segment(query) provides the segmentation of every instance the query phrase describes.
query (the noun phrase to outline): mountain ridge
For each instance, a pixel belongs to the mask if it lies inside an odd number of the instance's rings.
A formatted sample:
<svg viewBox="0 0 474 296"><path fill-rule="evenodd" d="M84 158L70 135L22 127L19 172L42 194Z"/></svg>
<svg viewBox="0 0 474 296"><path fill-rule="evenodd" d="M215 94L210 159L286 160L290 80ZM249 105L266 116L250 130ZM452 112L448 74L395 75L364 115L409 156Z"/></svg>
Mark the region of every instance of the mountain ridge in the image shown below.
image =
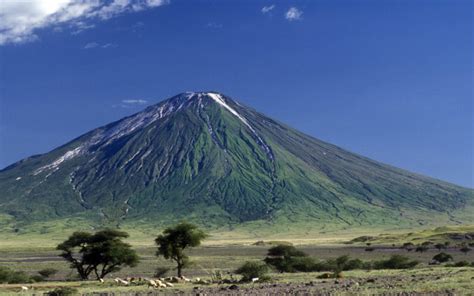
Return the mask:
<svg viewBox="0 0 474 296"><path fill-rule="evenodd" d="M146 220L153 224L187 218L208 226L219 225L235 225L256 221L267 223L306 223L317 226L329 224L364 225L375 223L394 225L398 223L421 224L434 222L433 213L454 223L464 223L451 213L468 209L474 202L473 190L393 167L350 152L307 135L270 118L218 92L186 92L147 107L142 111L90 131L47 153L22 160L0 171L0 213L22 223L70 217L81 215L99 224L106 223L118 224Z"/></svg>

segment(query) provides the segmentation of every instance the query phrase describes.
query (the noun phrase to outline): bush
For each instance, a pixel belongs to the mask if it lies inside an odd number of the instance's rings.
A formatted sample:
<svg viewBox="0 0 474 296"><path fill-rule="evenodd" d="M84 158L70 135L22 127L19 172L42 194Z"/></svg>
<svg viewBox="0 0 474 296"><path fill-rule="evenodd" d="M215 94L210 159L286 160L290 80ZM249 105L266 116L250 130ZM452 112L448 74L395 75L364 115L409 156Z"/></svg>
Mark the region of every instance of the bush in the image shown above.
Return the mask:
<svg viewBox="0 0 474 296"><path fill-rule="evenodd" d="M414 260L412 261L407 257L399 255L394 255L389 258L390 259L378 261L375 262L373 267L376 269L407 269L412 268L419 264L419 262Z"/></svg>
<svg viewBox="0 0 474 296"><path fill-rule="evenodd" d="M268 266L259 262L246 262L234 272L242 276L242 281L244 282L248 282L252 280L254 278L258 278L263 280L268 279L267 273L268 271Z"/></svg>
<svg viewBox="0 0 474 296"><path fill-rule="evenodd" d="M442 252L433 257L432 259L437 261L441 263L447 262L453 260L453 257L449 254Z"/></svg>
<svg viewBox="0 0 474 296"><path fill-rule="evenodd" d="M296 258L292 258L286 267L289 269L288 272L297 272L295 271L304 272L310 272L315 271L316 263L314 259L310 257L294 257Z"/></svg>
<svg viewBox="0 0 474 296"><path fill-rule="evenodd" d="M314 264L314 260L308 256L303 252L290 245L280 245L273 247L268 250L267 256L264 260L265 263L275 268L280 272L312 271L311 270Z"/></svg>
<svg viewBox="0 0 474 296"><path fill-rule="evenodd" d="M414 244L410 242L407 242L403 244L402 247L404 249L408 251L410 251L414 248Z"/></svg>
<svg viewBox="0 0 474 296"><path fill-rule="evenodd" d="M38 274L42 276L42 277L46 279L54 275L58 272L58 270L53 268L46 268L39 271L38 270Z"/></svg>
<svg viewBox="0 0 474 296"><path fill-rule="evenodd" d="M16 284L21 283L29 283L31 282L31 278L25 273L21 271L14 271L9 268L5 267L0 267L0 283Z"/></svg>
<svg viewBox="0 0 474 296"><path fill-rule="evenodd" d="M459 261L451 265L448 266L452 267L466 267L470 266L470 263L466 261Z"/></svg>
<svg viewBox="0 0 474 296"><path fill-rule="evenodd" d="M336 257L338 258L334 259L327 260L325 264L320 265L323 271L346 271L350 270L366 268L367 266L368 265L361 260L359 259L351 259L349 256L345 255L344 256Z"/></svg>
<svg viewBox="0 0 474 296"><path fill-rule="evenodd" d="M428 251L429 248L425 245L419 245L421 246L417 246L415 250L415 252L419 252L422 253Z"/></svg>
<svg viewBox="0 0 474 296"><path fill-rule="evenodd" d="M365 266L365 265L363 261L359 259L350 259L352 260L348 260L343 266L342 270L346 271L347 270L363 269Z"/></svg>
<svg viewBox="0 0 474 296"><path fill-rule="evenodd" d="M45 294L45 295L50 296L67 296L74 295L78 294L78 290L76 288L70 287L60 287L46 293Z"/></svg>

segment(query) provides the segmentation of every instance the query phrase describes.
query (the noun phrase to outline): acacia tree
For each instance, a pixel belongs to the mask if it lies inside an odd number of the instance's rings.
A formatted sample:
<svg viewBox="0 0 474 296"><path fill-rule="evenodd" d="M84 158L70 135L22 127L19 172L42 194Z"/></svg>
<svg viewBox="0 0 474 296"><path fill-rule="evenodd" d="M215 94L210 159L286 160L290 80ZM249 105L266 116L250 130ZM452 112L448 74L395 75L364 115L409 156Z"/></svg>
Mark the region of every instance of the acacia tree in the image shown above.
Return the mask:
<svg viewBox="0 0 474 296"><path fill-rule="evenodd" d="M136 253L129 245L121 240L128 237L128 233L120 231L108 229L91 234L87 232L75 232L64 242L56 247L63 252L59 255L70 262L70 267L76 269L79 275L82 280L87 280L93 271L98 280L104 277L108 274L119 270L124 266L128 266L133 267L138 263L139 259Z"/></svg>
<svg viewBox="0 0 474 296"><path fill-rule="evenodd" d="M70 262L70 267L77 270L79 277L83 280L87 280L94 267L93 265L86 262L84 254L86 253L88 243L90 238L92 234L85 232L74 232L67 240L57 246L57 250L63 251L60 255L62 257L67 261Z"/></svg>
<svg viewBox="0 0 474 296"><path fill-rule="evenodd" d="M199 230L197 226L186 222L182 222L173 227L166 228L163 233L156 238L155 242L158 248L155 256L162 256L166 259L175 261L177 265L177 273L178 277L182 277L182 269L187 267L190 263L188 256L183 252L187 248L195 247L200 245L202 240L209 236L201 230Z"/></svg>

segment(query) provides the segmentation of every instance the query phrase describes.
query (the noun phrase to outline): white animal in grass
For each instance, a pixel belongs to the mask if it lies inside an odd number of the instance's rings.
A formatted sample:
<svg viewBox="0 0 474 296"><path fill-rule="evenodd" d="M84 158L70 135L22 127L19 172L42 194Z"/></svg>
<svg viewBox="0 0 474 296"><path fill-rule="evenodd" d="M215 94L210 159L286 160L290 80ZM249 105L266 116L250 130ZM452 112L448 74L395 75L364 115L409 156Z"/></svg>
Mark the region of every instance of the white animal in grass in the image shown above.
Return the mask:
<svg viewBox="0 0 474 296"><path fill-rule="evenodd" d="M114 281L119 284L125 285L129 285L129 282L124 280L120 278L115 278Z"/></svg>

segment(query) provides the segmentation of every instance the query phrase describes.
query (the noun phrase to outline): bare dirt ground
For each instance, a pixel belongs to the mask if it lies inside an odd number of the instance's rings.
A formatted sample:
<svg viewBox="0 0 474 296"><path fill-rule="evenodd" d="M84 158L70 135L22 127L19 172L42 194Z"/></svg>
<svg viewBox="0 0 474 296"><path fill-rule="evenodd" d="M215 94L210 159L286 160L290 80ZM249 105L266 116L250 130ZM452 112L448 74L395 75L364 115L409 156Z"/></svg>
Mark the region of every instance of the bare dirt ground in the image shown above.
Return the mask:
<svg viewBox="0 0 474 296"><path fill-rule="evenodd" d="M267 283L244 284L240 283L232 284L220 284L202 285L190 283L177 283L174 288L158 289L149 288L145 285L131 286L119 286L111 280L107 280L103 285L95 281L83 282L48 282L29 285L30 291L20 293L24 295L40 295L57 287L66 286L78 288L80 295L111 296L200 295L333 295L474 295L474 268L459 268L432 267L407 270L348 271L343 274L343 278L335 279L318 279L319 273L271 274L272 280ZM21 290L21 285L0 285L0 295L17 295Z"/></svg>

